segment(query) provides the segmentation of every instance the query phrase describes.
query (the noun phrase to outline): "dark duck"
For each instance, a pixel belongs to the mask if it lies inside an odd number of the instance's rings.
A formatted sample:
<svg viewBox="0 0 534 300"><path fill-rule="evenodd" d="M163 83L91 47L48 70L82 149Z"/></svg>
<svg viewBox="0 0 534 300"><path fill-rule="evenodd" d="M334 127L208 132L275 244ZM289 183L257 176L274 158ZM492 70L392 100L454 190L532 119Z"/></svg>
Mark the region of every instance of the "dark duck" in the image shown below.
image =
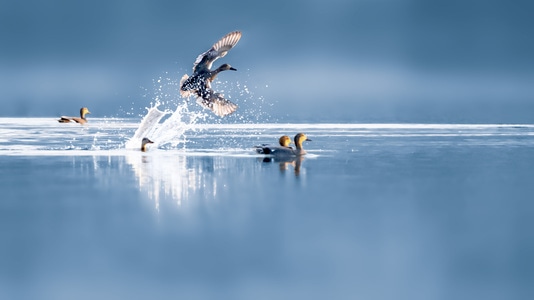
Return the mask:
<svg viewBox="0 0 534 300"><path fill-rule="evenodd" d="M195 95L199 104L205 108L210 110L216 115L222 117L226 116L236 111L237 105L228 100L220 93L215 92L211 87L211 83L220 72L228 70L237 70L228 64L224 64L213 70L210 70L214 61L226 55L228 51L237 44L241 37L241 31L235 31L227 34L217 42L208 50L197 57L193 67L193 72L191 76L185 75L182 78L180 84L180 92L183 98Z"/></svg>
<svg viewBox="0 0 534 300"><path fill-rule="evenodd" d="M145 137L145 138L142 139L141 147L141 151L143 152L147 152L147 144L153 144L154 142L149 139Z"/></svg>

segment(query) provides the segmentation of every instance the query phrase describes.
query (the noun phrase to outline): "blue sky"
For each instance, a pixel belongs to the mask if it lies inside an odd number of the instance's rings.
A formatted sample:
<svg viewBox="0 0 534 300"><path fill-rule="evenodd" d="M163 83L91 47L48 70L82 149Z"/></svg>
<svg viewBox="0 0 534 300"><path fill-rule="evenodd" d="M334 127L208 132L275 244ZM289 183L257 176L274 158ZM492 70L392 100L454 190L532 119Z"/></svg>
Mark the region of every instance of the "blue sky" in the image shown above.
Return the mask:
<svg viewBox="0 0 534 300"><path fill-rule="evenodd" d="M217 63L229 62L239 70L234 73L227 72L220 77L233 100L246 112L247 105L255 105L251 98L261 98L271 121L366 122L454 122L521 123L534 122L534 89L531 84L534 78L534 41L531 37L534 23L530 14L534 5L527 1L407 1L397 0L357 1L341 0L319 1L271 1L264 3L245 1L211 1L184 3L176 1L96 1L77 3L70 1L0 1L0 98L4 104L0 116L55 116L77 111L83 105L90 107L94 117L123 116L126 110L143 110L150 102L154 81L161 77L178 80L183 73L190 72L193 60L227 32L238 29L243 31L243 38L231 52ZM249 87L253 94L245 103L236 89L235 82Z"/></svg>

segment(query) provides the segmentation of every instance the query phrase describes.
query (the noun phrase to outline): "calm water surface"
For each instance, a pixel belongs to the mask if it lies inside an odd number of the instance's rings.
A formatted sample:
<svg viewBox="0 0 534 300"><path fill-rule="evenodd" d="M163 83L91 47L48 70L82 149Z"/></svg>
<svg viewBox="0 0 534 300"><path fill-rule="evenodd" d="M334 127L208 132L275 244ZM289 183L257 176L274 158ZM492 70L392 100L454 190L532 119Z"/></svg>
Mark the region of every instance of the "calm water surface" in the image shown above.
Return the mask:
<svg viewBox="0 0 534 300"><path fill-rule="evenodd" d="M309 124L259 124L217 125L193 124L171 143L160 141L146 153L125 147L139 125L139 119L92 119L88 126L56 123L53 119L0 119L0 299L531 299L534 295L534 197L534 125ZM283 134L293 135L304 131L313 141L306 144L309 154L301 160L279 161L256 155L251 147L256 144L274 142Z"/></svg>

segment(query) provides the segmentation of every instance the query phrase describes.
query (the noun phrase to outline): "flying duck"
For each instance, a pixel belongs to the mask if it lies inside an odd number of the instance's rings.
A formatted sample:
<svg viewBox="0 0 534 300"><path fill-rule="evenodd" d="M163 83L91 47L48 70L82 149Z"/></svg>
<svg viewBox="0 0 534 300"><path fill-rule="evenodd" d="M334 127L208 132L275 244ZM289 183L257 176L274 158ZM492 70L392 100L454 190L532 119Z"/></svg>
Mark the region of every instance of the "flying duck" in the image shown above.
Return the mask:
<svg viewBox="0 0 534 300"><path fill-rule="evenodd" d="M230 49L231 49L237 44L241 37L241 31L233 31L226 35L217 42L208 50L197 57L193 67L193 74L189 77L186 73L182 78L180 82L180 92L183 97L188 97L194 94L197 98L197 102L206 109L210 109L217 116L223 117L232 113L237 109L237 105L228 100L221 94L214 91L211 87L211 83L220 72L228 70L237 70L228 64L223 64L214 70L211 70L213 62L219 58L224 57Z"/></svg>

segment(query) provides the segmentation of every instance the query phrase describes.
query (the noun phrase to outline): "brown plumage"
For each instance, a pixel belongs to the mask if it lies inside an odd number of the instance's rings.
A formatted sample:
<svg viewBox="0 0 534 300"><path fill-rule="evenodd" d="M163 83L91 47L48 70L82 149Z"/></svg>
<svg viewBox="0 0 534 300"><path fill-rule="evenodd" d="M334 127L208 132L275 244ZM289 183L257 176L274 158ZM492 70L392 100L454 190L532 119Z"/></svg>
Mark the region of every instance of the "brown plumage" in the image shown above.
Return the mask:
<svg viewBox="0 0 534 300"><path fill-rule="evenodd" d="M294 137L294 141L296 148L295 152L294 150L294 155L298 155L297 156L306 154L306 152L303 147L302 144L304 141L313 141L307 137L304 133L299 133Z"/></svg>
<svg viewBox="0 0 534 300"><path fill-rule="evenodd" d="M86 114L90 114L90 112L87 107L82 107L80 110L80 117L74 117L62 116L58 121L58 122L63 123L75 122L78 123L83 124L87 123Z"/></svg>

